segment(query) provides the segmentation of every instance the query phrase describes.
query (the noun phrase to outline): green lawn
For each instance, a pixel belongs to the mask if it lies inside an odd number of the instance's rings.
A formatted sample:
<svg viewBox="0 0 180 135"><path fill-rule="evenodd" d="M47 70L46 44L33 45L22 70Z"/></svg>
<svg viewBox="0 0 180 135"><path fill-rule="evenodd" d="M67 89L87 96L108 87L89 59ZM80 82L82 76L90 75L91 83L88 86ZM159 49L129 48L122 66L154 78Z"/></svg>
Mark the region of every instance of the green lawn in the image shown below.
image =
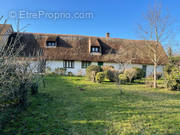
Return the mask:
<svg viewBox="0 0 180 135"><path fill-rule="evenodd" d="M65 134L74 135L117 135L122 134L126 135L130 134L132 135L136 134L139 135L143 134L148 135L148 134L153 135L180 134L180 92L170 91L162 89L156 89L146 88L143 84L123 85L121 86L123 90L122 95L120 88L113 83L109 82L105 82L101 84L94 83L87 81L82 77L47 77L46 81L47 83L46 88L41 88L40 93L36 96L30 98L30 104L27 110L21 112L15 120L10 121L10 122L3 131L2 135L67 135ZM79 89L83 88L83 90Z"/></svg>

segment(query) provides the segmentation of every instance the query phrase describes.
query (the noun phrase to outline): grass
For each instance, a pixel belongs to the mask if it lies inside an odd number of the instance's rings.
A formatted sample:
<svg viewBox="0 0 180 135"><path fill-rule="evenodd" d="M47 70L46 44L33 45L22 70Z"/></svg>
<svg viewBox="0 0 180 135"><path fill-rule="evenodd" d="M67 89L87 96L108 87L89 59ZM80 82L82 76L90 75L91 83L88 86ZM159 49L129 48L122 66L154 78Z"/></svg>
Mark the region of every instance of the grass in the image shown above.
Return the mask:
<svg viewBox="0 0 180 135"><path fill-rule="evenodd" d="M143 134L150 135L159 135L180 134L180 92L170 91L163 89L156 89L146 88L144 84L123 85L121 86L122 92L118 86L110 82L104 82L101 84L94 83L86 81L84 77L47 77L46 81L47 83L46 88L41 88L39 94L30 98L30 103L28 109L18 114L17 118L9 122L5 129L1 131L3 135L75 135L117 135L121 134L128 135L132 135L136 134L139 135Z"/></svg>

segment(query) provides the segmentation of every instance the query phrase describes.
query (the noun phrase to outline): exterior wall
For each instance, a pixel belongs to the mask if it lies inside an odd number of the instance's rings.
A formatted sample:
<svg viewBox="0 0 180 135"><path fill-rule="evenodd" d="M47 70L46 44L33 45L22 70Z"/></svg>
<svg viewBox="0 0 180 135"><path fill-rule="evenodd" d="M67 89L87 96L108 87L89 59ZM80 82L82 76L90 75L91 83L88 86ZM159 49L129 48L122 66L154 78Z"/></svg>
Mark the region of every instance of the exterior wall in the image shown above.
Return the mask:
<svg viewBox="0 0 180 135"><path fill-rule="evenodd" d="M29 63L28 70L32 71L33 73L37 73L38 71L38 65L39 65L38 61L17 61L17 63L22 64L24 64L28 62Z"/></svg>
<svg viewBox="0 0 180 135"><path fill-rule="evenodd" d="M152 74L153 74L154 70L154 69L153 65L147 65L146 74L146 76L148 76ZM163 73L163 66L157 66L157 72L159 72Z"/></svg>
<svg viewBox="0 0 180 135"><path fill-rule="evenodd" d="M147 65L146 72L146 77L152 74L153 74L154 70L154 69L153 65ZM104 65L108 65L112 66L117 70L122 70L123 66L122 68L121 65L116 63L104 63ZM126 64L125 63L124 68L127 69L135 67L141 68L144 66L140 64ZM159 72L163 73L163 66L157 66L157 72Z"/></svg>
<svg viewBox="0 0 180 135"><path fill-rule="evenodd" d="M85 68L81 68L81 61L74 61L74 68L67 68L67 72L71 72L75 75L85 75L86 73L86 69ZM50 67L51 68L51 72L54 72L56 68L63 68L63 61L47 61L46 63L46 67ZM97 65L97 62L92 62L91 65Z"/></svg>
<svg viewBox="0 0 180 135"><path fill-rule="evenodd" d="M71 72L75 75L84 75L86 74L86 70L85 68L81 68L81 61L74 61L74 68L67 68L67 72ZM50 67L52 73L53 72L54 72L56 68L63 68L63 61L46 61L46 68L49 67ZM107 62L103 63L103 65L108 65L113 66L116 70L120 70L124 67L121 67L121 65L117 63L105 63ZM123 66L125 67L123 68L127 69L135 67L141 68L144 66L140 64L127 64ZM147 65L146 74L146 76L148 76L152 74L153 74L153 65ZM157 68L157 72L159 72L163 73L163 66L158 66ZM91 65L98 65L98 62L91 62Z"/></svg>
<svg viewBox="0 0 180 135"><path fill-rule="evenodd" d="M135 67L142 68L142 65L138 64L125 64L122 66L121 64L115 63L104 63L105 67L107 65L112 66L117 70L123 70L123 68L127 69Z"/></svg>

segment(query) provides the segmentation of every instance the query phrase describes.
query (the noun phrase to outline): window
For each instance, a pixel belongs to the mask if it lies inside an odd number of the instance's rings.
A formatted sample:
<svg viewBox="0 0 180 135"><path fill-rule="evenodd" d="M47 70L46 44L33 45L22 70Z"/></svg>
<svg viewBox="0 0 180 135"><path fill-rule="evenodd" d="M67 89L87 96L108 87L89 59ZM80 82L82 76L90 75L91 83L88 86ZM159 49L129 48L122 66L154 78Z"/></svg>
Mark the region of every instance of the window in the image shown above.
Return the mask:
<svg viewBox="0 0 180 135"><path fill-rule="evenodd" d="M100 52L100 47L98 47L92 46L91 48L91 52Z"/></svg>
<svg viewBox="0 0 180 135"><path fill-rule="evenodd" d="M55 41L47 41L46 44L46 46L56 46Z"/></svg>
<svg viewBox="0 0 180 135"><path fill-rule="evenodd" d="M81 66L82 68L86 68L91 65L91 62L89 61L82 61L82 65Z"/></svg>
<svg viewBox="0 0 180 135"><path fill-rule="evenodd" d="M74 61L68 60L69 61L64 61L63 63L63 67L66 68L74 68Z"/></svg>
<svg viewBox="0 0 180 135"><path fill-rule="evenodd" d="M145 74L144 78L145 76L146 78L146 74L147 66L145 65L142 66L143 71Z"/></svg>

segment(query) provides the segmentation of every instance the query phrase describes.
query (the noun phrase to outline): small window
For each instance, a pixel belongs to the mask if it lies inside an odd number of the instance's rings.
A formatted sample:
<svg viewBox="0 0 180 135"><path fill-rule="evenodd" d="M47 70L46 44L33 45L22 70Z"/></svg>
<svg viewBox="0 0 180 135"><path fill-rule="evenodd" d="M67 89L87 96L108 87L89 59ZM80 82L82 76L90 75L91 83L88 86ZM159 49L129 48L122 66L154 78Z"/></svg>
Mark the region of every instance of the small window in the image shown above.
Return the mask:
<svg viewBox="0 0 180 135"><path fill-rule="evenodd" d="M82 68L86 68L91 65L91 62L89 61L82 61L82 65L81 66Z"/></svg>
<svg viewBox="0 0 180 135"><path fill-rule="evenodd" d="M74 68L74 61L68 60L70 61L64 61L63 63L63 67L66 68Z"/></svg>
<svg viewBox="0 0 180 135"><path fill-rule="evenodd" d="M92 46L91 48L91 52L100 52L100 47Z"/></svg>
<svg viewBox="0 0 180 135"><path fill-rule="evenodd" d="M55 41L47 41L46 44L48 46L56 46Z"/></svg>
<svg viewBox="0 0 180 135"><path fill-rule="evenodd" d="M143 65L142 68L145 76L143 77L147 77L146 76L147 65Z"/></svg>

